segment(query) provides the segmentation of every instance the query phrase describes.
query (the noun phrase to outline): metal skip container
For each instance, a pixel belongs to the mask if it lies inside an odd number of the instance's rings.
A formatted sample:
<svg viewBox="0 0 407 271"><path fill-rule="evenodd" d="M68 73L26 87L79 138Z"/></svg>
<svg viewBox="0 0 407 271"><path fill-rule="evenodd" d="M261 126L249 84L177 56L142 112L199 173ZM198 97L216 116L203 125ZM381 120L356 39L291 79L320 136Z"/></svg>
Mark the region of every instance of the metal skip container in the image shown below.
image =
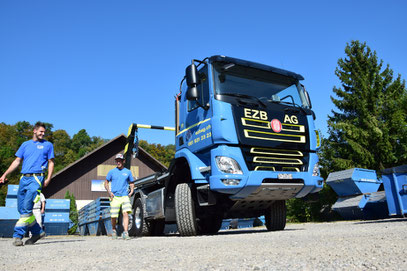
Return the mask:
<svg viewBox="0 0 407 271"><path fill-rule="evenodd" d="M382 170L382 179L384 186L386 194L389 215L392 216L396 215L403 216L407 215L407 165L403 165L396 167Z"/></svg>
<svg viewBox="0 0 407 271"><path fill-rule="evenodd" d="M340 214L344 219L377 219L387 217L387 210L386 197L384 191L377 192L382 182L378 179L375 170L356 168L345 170L331 173L326 180L327 184L335 191L338 196L338 200L332 207L332 209Z"/></svg>

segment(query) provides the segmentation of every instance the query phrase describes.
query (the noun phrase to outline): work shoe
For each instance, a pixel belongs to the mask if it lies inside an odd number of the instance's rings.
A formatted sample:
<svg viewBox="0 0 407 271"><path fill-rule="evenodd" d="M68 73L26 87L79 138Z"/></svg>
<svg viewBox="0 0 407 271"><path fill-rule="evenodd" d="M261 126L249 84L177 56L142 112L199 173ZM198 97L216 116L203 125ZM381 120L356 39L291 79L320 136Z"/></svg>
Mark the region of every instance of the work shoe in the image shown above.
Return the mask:
<svg viewBox="0 0 407 271"><path fill-rule="evenodd" d="M11 243L15 246L23 246L23 243L21 238L15 237L13 239L13 243Z"/></svg>
<svg viewBox="0 0 407 271"><path fill-rule="evenodd" d="M112 239L117 239L118 237L115 229L114 231L113 229L112 234Z"/></svg>
<svg viewBox="0 0 407 271"><path fill-rule="evenodd" d="M130 240L131 238L129 236L128 232L123 232L122 236L123 240Z"/></svg>
<svg viewBox="0 0 407 271"><path fill-rule="evenodd" d="M36 235L32 235L32 237L26 241L25 240L25 245L32 245L38 241L39 240L45 237L45 232L41 232L40 234Z"/></svg>

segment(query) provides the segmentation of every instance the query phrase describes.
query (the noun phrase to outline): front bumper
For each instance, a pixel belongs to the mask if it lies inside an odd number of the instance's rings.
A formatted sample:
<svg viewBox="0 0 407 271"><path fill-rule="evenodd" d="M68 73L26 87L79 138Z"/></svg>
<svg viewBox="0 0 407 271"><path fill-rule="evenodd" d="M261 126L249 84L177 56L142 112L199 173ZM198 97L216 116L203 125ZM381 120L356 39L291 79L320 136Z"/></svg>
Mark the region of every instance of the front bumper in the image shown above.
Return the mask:
<svg viewBox="0 0 407 271"><path fill-rule="evenodd" d="M307 172L296 172L258 171L249 171L244 160L243 155L240 148L222 145L211 150L211 176L209 177L210 187L212 191L216 191L220 193L229 194L231 199L274 200L281 200L296 197L303 197L310 193L314 193L321 190L323 185L323 179L318 176L312 176L312 171L314 164L318 163L318 156L314 153L310 153L310 165ZM227 156L233 158L240 164L243 174L227 174L220 172L216 165L215 156ZM233 179L241 181L236 185L226 185L221 181L226 179ZM290 179L286 179L289 175Z"/></svg>

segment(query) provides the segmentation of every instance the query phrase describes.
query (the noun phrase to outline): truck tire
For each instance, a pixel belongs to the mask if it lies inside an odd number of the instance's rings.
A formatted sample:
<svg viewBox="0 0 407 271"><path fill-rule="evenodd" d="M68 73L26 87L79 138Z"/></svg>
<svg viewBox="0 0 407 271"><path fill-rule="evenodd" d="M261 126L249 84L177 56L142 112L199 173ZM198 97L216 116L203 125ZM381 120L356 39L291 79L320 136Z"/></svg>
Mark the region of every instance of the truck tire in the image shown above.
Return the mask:
<svg viewBox="0 0 407 271"><path fill-rule="evenodd" d="M176 186L175 195L175 205L176 219L178 230L181 236L196 236L198 233L198 229L195 212L195 205L193 200L192 195L191 189L187 183L181 183Z"/></svg>
<svg viewBox="0 0 407 271"><path fill-rule="evenodd" d="M130 236L134 236L139 237L143 235L143 228L145 227L144 222L144 211L143 204L140 198L137 198L135 201L132 215L129 215L129 229L128 231Z"/></svg>
<svg viewBox="0 0 407 271"><path fill-rule="evenodd" d="M273 202L275 203L268 208L267 207L265 214L265 224L268 231L275 231L282 230L285 228L286 222L286 209L285 200L280 200L275 202Z"/></svg>

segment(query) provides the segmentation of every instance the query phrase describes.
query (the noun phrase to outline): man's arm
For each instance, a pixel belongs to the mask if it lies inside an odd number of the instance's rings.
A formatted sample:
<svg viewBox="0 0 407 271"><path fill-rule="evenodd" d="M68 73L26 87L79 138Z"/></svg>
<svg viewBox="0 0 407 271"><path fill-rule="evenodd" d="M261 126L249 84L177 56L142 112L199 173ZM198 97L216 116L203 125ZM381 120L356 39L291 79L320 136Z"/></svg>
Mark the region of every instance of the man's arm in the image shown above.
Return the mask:
<svg viewBox="0 0 407 271"><path fill-rule="evenodd" d="M44 183L44 187L48 186L49 182L50 184L51 179L54 169L54 160L53 158L48 160L48 174L47 178Z"/></svg>
<svg viewBox="0 0 407 271"><path fill-rule="evenodd" d="M45 212L45 206L46 202L44 201L42 201L41 204L41 213L44 214Z"/></svg>
<svg viewBox="0 0 407 271"><path fill-rule="evenodd" d="M11 173L16 169L17 169L20 164L22 159L20 157L16 157L16 158L11 164L4 174L0 177L0 183L4 183L7 179L7 175Z"/></svg>
<svg viewBox="0 0 407 271"><path fill-rule="evenodd" d="M104 184L106 191L107 191L110 198L112 200L114 196L112 192L111 192L109 187L109 183L106 179Z"/></svg>
<svg viewBox="0 0 407 271"><path fill-rule="evenodd" d="M129 187L130 185L130 191L128 196L131 197L132 193L133 195L134 189L134 183L130 183Z"/></svg>

